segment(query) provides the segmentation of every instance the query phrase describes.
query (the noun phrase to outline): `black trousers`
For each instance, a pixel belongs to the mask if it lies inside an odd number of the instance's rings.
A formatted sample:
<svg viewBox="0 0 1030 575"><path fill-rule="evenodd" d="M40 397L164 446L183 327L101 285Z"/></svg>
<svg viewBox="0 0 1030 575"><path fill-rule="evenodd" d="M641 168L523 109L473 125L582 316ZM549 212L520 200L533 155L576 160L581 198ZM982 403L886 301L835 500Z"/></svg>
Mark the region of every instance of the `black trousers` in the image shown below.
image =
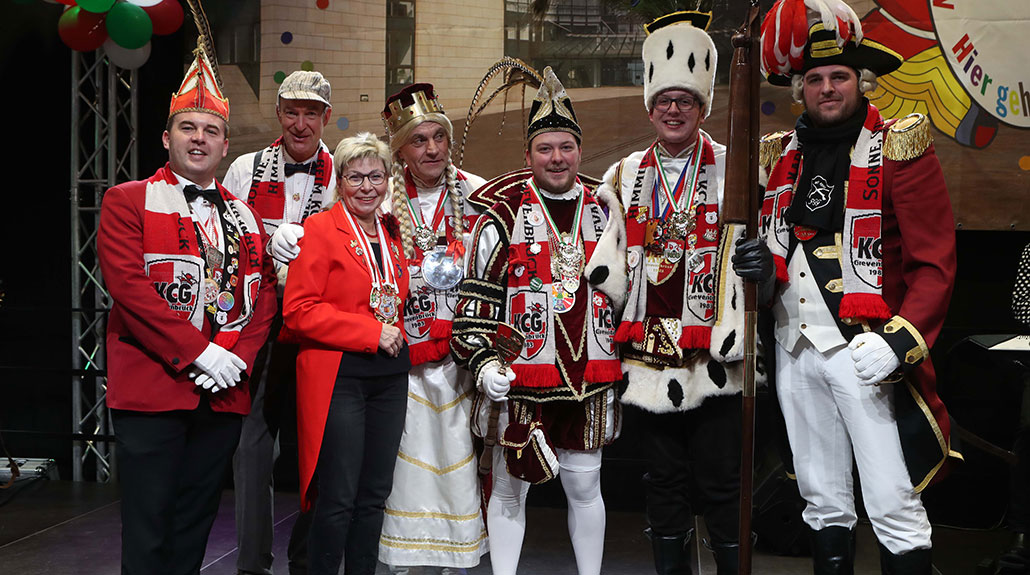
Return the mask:
<svg viewBox="0 0 1030 575"><path fill-rule="evenodd" d="M342 560L347 575L372 575L375 571L386 500L392 488L394 469L406 413L408 373L370 377L338 377L334 387L315 475L317 491L308 542L309 572L313 575L336 575Z"/></svg>
<svg viewBox="0 0 1030 575"><path fill-rule="evenodd" d="M239 439L242 416L235 414L213 412L204 396L196 410L152 413L123 410L110 410L115 431L121 490L122 542L122 575L182 575L199 573L231 458Z"/></svg>
<svg viewBox="0 0 1030 575"><path fill-rule="evenodd" d="M736 544L738 537L739 511L741 420L741 395L708 397L698 408L684 412L657 414L646 412L641 418L645 425L643 445L648 461L648 470L644 477L647 521L654 534L662 536L684 535L693 528L695 512L703 515L713 545Z"/></svg>
<svg viewBox="0 0 1030 575"><path fill-rule="evenodd" d="M1019 458L1019 463L1010 471L1010 502L1008 518L1009 527L1013 531L1025 533L1030 532L1030 424L1024 424L1017 432L1013 450Z"/></svg>
<svg viewBox="0 0 1030 575"><path fill-rule="evenodd" d="M251 411L244 419L239 445L233 458L233 473L235 496L235 511L238 545L237 570L242 574L271 575L273 559L273 474L279 454L280 430L296 429L296 367L297 345L275 342L281 323L281 316L277 316L269 340L257 355L252 371L253 376L250 381ZM305 574L307 560L306 539L310 519L305 512L298 519L291 534L287 552L290 574Z"/></svg>

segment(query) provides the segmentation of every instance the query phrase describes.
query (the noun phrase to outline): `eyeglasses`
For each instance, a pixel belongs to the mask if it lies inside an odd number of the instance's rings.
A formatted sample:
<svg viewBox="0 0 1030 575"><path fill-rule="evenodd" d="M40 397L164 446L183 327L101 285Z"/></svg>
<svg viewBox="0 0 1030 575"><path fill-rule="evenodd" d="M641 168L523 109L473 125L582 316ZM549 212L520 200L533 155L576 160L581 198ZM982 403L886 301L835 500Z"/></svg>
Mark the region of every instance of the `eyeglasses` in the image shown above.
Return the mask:
<svg viewBox="0 0 1030 575"><path fill-rule="evenodd" d="M386 174L381 171L376 171L366 174L361 174L356 172L352 172L345 175L343 177L346 182L352 186L356 187L361 186L366 177L372 185L380 185L384 183L386 179Z"/></svg>
<svg viewBox="0 0 1030 575"><path fill-rule="evenodd" d="M680 111L689 111L697 108L701 105L698 99L690 96L685 96L677 98L672 98L665 96L658 96L655 100L654 106L658 111L667 112L674 102Z"/></svg>

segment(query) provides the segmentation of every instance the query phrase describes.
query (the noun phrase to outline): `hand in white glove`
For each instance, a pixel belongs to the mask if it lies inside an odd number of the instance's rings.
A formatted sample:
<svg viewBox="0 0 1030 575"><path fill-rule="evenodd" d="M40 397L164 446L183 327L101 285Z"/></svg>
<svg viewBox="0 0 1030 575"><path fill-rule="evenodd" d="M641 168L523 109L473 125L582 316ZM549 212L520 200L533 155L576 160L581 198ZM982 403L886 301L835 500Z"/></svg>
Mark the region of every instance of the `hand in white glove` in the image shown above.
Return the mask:
<svg viewBox="0 0 1030 575"><path fill-rule="evenodd" d="M304 228L300 225L293 223L284 223L276 229L269 241L268 248L268 252L278 261L285 264L288 264L299 255L300 249L298 246L299 239L304 236Z"/></svg>
<svg viewBox="0 0 1030 575"><path fill-rule="evenodd" d="M211 381L211 386L217 386L221 389L234 386L240 379L241 372L247 368L246 363L236 355L213 343L209 343L206 349L192 363L204 373L197 375L195 383L207 389L211 387L202 385L207 382L207 378L201 378L206 374Z"/></svg>
<svg viewBox="0 0 1030 575"><path fill-rule="evenodd" d="M861 383L871 385L878 383L891 374L900 364L900 360L881 335L873 332L865 332L854 337L848 347L852 350L852 358L855 364L855 371Z"/></svg>
<svg viewBox="0 0 1030 575"><path fill-rule="evenodd" d="M507 394L510 389L511 384L516 378L515 373L509 368L503 374L499 370L499 363L495 362L490 362L481 370L479 378L479 384L484 393L491 401L502 401L507 399Z"/></svg>

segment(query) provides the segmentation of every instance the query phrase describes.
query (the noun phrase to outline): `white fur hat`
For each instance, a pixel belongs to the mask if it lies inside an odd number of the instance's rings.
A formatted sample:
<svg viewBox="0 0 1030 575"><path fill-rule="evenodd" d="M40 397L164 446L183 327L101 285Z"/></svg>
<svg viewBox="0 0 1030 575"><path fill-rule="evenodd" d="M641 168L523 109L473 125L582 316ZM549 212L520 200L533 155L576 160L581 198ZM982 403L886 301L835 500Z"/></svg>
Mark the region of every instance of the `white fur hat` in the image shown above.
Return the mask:
<svg viewBox="0 0 1030 575"><path fill-rule="evenodd" d="M711 19L711 12L686 11L665 15L645 26L648 35L643 44L642 54L644 65L644 96L646 109L650 111L655 97L663 91L670 89L688 90L700 98L705 110L705 118L710 113L713 94L717 60L717 50L710 36L705 32Z"/></svg>

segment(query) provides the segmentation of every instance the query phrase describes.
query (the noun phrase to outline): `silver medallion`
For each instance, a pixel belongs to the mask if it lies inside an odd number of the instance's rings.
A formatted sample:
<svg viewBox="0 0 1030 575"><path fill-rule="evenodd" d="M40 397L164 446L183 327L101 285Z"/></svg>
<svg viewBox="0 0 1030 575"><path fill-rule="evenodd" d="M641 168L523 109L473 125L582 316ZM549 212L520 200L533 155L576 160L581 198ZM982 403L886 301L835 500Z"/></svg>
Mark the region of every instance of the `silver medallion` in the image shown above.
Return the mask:
<svg viewBox="0 0 1030 575"><path fill-rule="evenodd" d="M463 278L463 271L460 260L448 254L445 247L441 246L434 249L425 256L422 261L422 273L427 284L437 290L445 291L454 288Z"/></svg>

